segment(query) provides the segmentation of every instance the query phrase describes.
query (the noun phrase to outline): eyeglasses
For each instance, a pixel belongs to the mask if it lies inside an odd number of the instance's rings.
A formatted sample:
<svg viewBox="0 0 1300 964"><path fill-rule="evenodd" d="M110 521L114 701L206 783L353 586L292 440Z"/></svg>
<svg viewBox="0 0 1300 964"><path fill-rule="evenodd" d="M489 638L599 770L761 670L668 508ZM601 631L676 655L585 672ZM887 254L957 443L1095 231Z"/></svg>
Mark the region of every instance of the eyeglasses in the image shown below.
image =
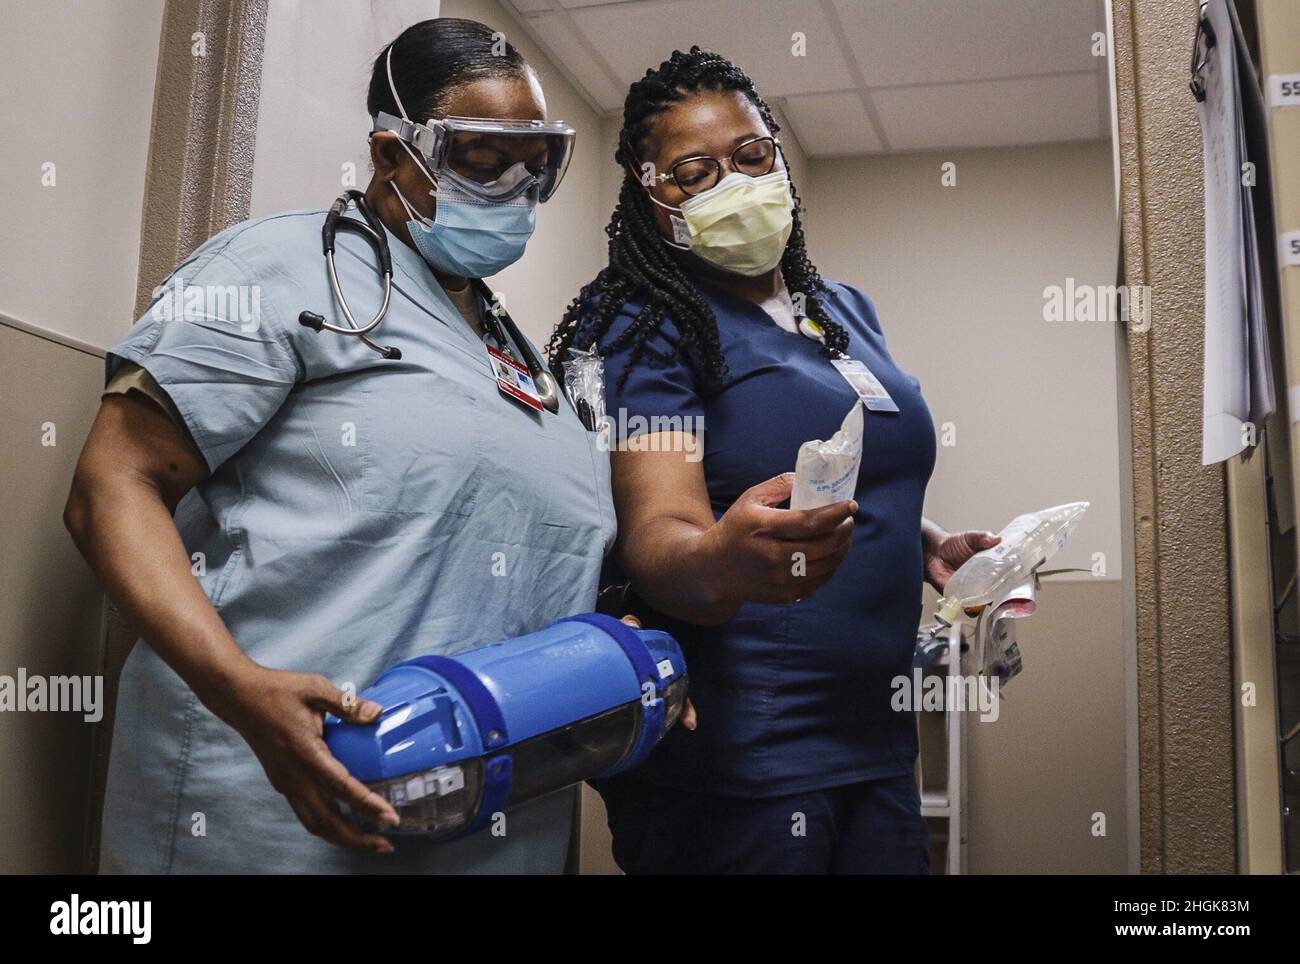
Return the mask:
<svg viewBox="0 0 1300 964"><path fill-rule="evenodd" d="M697 195L714 187L722 178L722 158L706 156L685 158L675 163L669 172L655 175L655 181L659 184L672 179L686 195ZM763 136L745 142L736 147L728 158L731 170L752 177L759 177L771 172L775 166L779 141L774 136Z"/></svg>

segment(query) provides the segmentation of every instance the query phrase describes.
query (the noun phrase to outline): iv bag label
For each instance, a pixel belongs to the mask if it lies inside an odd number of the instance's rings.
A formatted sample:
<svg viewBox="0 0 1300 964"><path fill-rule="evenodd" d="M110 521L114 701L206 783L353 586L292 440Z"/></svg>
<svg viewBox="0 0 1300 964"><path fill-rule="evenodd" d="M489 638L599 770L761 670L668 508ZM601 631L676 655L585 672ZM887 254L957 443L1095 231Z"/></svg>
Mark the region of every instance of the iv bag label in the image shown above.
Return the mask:
<svg viewBox="0 0 1300 964"><path fill-rule="evenodd" d="M1289 107L1300 106L1300 74L1278 74L1269 77L1267 83L1269 95L1269 106L1274 107Z"/></svg>

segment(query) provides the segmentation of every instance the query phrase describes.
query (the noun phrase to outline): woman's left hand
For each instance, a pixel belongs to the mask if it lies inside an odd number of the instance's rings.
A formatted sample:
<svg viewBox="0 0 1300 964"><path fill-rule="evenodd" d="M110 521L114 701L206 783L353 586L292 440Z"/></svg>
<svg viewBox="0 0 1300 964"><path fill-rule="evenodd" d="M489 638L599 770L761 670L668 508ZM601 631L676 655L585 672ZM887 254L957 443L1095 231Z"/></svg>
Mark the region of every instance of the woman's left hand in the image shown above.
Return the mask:
<svg viewBox="0 0 1300 964"><path fill-rule="evenodd" d="M980 530L970 530L946 534L937 545L927 545L924 550L925 579L942 594L949 579L958 568L977 552L996 546L1000 541L1000 537L991 532Z"/></svg>

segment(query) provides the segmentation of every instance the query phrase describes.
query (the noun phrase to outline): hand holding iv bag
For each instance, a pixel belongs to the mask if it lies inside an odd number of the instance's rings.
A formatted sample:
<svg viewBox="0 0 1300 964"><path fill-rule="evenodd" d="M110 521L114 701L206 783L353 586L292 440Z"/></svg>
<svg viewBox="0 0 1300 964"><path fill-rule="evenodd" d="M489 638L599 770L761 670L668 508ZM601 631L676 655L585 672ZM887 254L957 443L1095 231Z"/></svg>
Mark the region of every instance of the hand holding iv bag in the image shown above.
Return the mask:
<svg viewBox="0 0 1300 964"><path fill-rule="evenodd" d="M1089 502L1074 502L1015 517L999 534L1000 544L972 555L948 580L935 617L946 625L952 625L964 615L973 615L989 604L1000 591L1022 583L1061 548L1089 506Z"/></svg>

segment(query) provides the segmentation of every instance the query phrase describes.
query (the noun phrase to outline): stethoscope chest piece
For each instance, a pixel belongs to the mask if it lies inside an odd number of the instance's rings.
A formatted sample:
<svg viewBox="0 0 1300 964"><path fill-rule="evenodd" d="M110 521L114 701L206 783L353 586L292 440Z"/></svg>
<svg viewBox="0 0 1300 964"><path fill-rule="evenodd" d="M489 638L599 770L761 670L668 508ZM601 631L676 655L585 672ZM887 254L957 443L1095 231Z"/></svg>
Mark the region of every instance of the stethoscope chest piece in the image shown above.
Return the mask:
<svg viewBox="0 0 1300 964"><path fill-rule="evenodd" d="M559 411L559 399L557 383L549 371L544 370L534 376L534 383L537 389L538 398L547 410L554 414Z"/></svg>

